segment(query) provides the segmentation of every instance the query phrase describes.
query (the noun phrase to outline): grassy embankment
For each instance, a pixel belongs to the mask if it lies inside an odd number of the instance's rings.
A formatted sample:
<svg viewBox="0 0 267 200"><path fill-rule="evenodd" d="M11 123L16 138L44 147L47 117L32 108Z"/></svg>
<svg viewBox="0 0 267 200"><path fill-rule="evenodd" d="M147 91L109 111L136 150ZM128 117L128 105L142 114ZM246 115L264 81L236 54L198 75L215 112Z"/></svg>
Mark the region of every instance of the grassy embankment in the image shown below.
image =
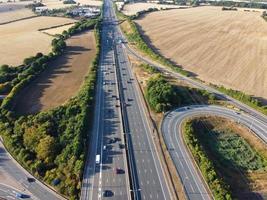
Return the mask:
<svg viewBox="0 0 267 200"><path fill-rule="evenodd" d="M36 56L25 59L23 66L14 68L6 66L1 67L0 79L2 83L2 89L9 95L3 100L0 111L0 133L4 140L5 145L9 151L23 167L30 171L33 175L51 185L52 184L56 190L70 199L78 199L80 190L83 171L87 150L89 126L92 118L93 110L97 68L99 59L101 22L98 20L83 20L77 23L67 31L65 31L57 38L52 41L53 51L48 55L37 54ZM17 116L13 109L13 102L17 94L45 69L49 66L49 62L57 57L61 56L64 52L66 45L64 40L82 31L92 29L95 28L95 35L97 46L97 52L94 61L89 65L90 69L78 94L72 98L65 104L49 111L27 116Z"/></svg>
<svg viewBox="0 0 267 200"><path fill-rule="evenodd" d="M186 122L183 127L185 141L188 146L212 192L216 200L217 199L243 199L248 196L252 199L256 199L253 195L253 189L258 188L254 185L267 184L266 174L267 166L267 159L266 148L259 148L257 145L253 146L249 144L249 140L255 140L255 138L247 137L245 140L240 133L248 130L236 128L237 125L233 123L227 123L226 119L213 117L213 118L205 117L201 118L193 119ZM253 179L252 176L259 177Z"/></svg>

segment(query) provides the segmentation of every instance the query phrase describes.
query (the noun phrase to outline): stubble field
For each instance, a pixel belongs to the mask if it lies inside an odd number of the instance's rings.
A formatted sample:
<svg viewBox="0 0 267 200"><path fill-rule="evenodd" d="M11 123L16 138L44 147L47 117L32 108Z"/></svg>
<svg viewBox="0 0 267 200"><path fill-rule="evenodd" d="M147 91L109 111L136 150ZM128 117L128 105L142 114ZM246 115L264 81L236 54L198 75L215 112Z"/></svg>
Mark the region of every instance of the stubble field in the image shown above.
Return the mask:
<svg viewBox="0 0 267 200"><path fill-rule="evenodd" d="M67 47L64 54L50 63L48 68L36 79L31 83L29 87L25 88L17 98L17 103L15 107L16 112L20 114L31 114L39 112L39 111L48 110L64 103L72 97L78 93L80 87L83 82L86 75L89 69L90 62L94 59L96 52L96 45L93 31L89 31L73 36L67 40Z"/></svg>
<svg viewBox="0 0 267 200"><path fill-rule="evenodd" d="M37 17L31 19L23 20L0 26L0 56L1 54L0 61L0 65L5 64L13 65L14 66L22 64L24 58L26 58L35 55L37 52L48 53L51 51L51 42L53 37L38 31L40 29L49 28L49 27L62 25L76 21L71 19L66 18L52 17Z"/></svg>
<svg viewBox="0 0 267 200"><path fill-rule="evenodd" d="M133 3L125 4L122 11L125 15L132 15L136 14L136 13L144 10L148 10L149 8L166 9L170 9L186 7L188 6L183 6L167 4L148 3L139 2L137 3Z"/></svg>
<svg viewBox="0 0 267 200"><path fill-rule="evenodd" d="M261 13L257 12L231 11L221 11L221 7L200 7L186 9L154 12L147 15L143 18L136 21L140 26L147 40L156 51L199 76L199 78L205 81L243 91L256 96L267 98L267 63L267 22L260 17Z"/></svg>

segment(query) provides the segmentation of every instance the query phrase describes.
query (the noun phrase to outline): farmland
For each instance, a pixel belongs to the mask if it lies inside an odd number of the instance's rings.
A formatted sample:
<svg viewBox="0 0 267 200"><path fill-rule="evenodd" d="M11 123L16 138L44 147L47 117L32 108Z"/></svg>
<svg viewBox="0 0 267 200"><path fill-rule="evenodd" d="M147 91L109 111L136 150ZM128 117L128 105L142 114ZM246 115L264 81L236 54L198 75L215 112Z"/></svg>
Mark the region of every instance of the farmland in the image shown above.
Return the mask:
<svg viewBox="0 0 267 200"><path fill-rule="evenodd" d="M267 84L267 71L265 67L267 63L267 55L266 51L267 47L267 24L260 16L261 12L249 12L239 11L229 12L221 11L221 7L198 7L198 8L153 12L141 19L136 21L139 25L145 36L146 41L158 52L167 58L183 66L185 69L194 73L201 79L205 81L243 91L256 96L267 98L267 91L264 89Z"/></svg>
<svg viewBox="0 0 267 200"><path fill-rule="evenodd" d="M42 2L45 6L42 8L48 8L49 10L63 8L69 7L74 5L76 4L63 4L63 1L53 0L46 0ZM103 1L93 0L76 0L76 2L82 5L97 6L101 6L102 2Z"/></svg>
<svg viewBox="0 0 267 200"><path fill-rule="evenodd" d="M89 69L89 64L95 56L96 50L94 35L95 34L91 31L85 33L74 36L67 40L67 45L66 52L60 57L53 61L49 64L49 68L45 71L28 87L23 91L23 95L18 96L19 101L18 102L15 109L19 114L25 114L34 113L38 112L42 110L47 110L55 107L64 103L78 92L81 85Z"/></svg>
<svg viewBox="0 0 267 200"><path fill-rule="evenodd" d="M6 23L12 21L21 19L31 17L36 15L29 9L25 8L26 5L30 3L28 2L17 2L15 3L4 3L0 4L0 24Z"/></svg>
<svg viewBox="0 0 267 200"><path fill-rule="evenodd" d="M174 8L178 8L183 7L185 6L171 5L162 4L150 3L144 3L138 2L140 3L125 4L122 11L125 15L132 15L136 14L136 13L144 10L148 10L150 8L164 9L169 8L167 9Z"/></svg>
<svg viewBox="0 0 267 200"><path fill-rule="evenodd" d="M0 47L1 45L0 54L1 54L0 61L0 65L3 64L14 65L18 65L22 64L24 58L34 55L38 52L47 53L51 51L51 42L53 37L38 31L39 29L50 28L48 27L63 25L67 23L75 22L75 20L70 19L66 18L46 17L38 17L30 19L23 20L4 25L0 26Z"/></svg>

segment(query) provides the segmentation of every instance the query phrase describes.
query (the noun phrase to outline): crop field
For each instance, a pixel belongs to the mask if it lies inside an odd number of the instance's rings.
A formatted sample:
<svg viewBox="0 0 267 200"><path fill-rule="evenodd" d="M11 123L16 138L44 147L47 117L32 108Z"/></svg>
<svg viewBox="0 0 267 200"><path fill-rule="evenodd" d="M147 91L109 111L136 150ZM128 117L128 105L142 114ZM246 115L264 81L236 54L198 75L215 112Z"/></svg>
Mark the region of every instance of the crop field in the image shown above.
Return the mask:
<svg viewBox="0 0 267 200"><path fill-rule="evenodd" d="M164 4L150 3L146 3L138 2L140 3L135 3L125 4L122 11L125 15L133 15L140 11L147 10L150 8L164 9L169 8L178 8L185 7L187 6L170 5Z"/></svg>
<svg viewBox="0 0 267 200"><path fill-rule="evenodd" d="M68 23L75 22L75 20L70 19L66 18L50 17L37 17L31 19L23 20L0 26L0 56L1 54L0 61L0 65L5 64L16 66L22 64L23 59L34 55L38 52L46 53L50 52L51 48L51 42L53 37L38 31L38 29L48 28L53 26L62 25Z"/></svg>
<svg viewBox="0 0 267 200"><path fill-rule="evenodd" d="M16 20L17 20L30 17L35 16L35 15L30 9L24 8L23 9L19 9L14 11L6 12L0 12L0 24L6 23L9 22Z"/></svg>
<svg viewBox="0 0 267 200"><path fill-rule="evenodd" d="M12 21L21 19L30 17L35 16L34 12L33 12L29 9L25 8L25 6L30 3L32 3L27 1L28 2L22 2L8 3L4 3L0 4L0 25L4 23L6 23Z"/></svg>
<svg viewBox="0 0 267 200"><path fill-rule="evenodd" d="M51 10L54 9L64 8L69 7L74 5L76 4L63 4L63 1L55 0L44 0L42 3L46 6L43 6ZM103 1L93 0L76 0L76 3L80 3L82 5L97 6L101 6L102 2Z"/></svg>
<svg viewBox="0 0 267 200"><path fill-rule="evenodd" d="M96 52L96 46L93 31L89 31L84 33L74 36L67 40L67 47L64 54L49 64L49 68L46 70L36 79L33 82L29 87L25 88L21 95L18 96L17 103L15 109L19 114L30 114L49 109L55 107L64 103L73 96L76 95L89 69L90 62L94 59Z"/></svg>
<svg viewBox="0 0 267 200"><path fill-rule="evenodd" d="M146 40L155 50L164 56L181 65L187 70L192 72L205 81L243 91L250 94L260 97L267 98L267 90L265 89L267 85L267 22L261 18L261 12L229 11L222 11L220 7L207 7L202 7L154 12L149 14L137 21Z"/></svg>

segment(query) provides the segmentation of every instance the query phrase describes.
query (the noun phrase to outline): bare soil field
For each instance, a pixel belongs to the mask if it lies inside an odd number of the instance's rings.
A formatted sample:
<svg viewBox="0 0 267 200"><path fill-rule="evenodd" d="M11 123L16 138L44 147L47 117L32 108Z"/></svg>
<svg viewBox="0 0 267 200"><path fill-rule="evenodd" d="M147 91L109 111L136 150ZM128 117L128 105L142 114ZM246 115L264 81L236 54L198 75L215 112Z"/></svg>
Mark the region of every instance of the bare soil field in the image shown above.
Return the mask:
<svg viewBox="0 0 267 200"><path fill-rule="evenodd" d="M140 26L147 40L156 51L175 62L181 65L187 70L192 72L199 76L199 78L205 81L243 91L247 93L260 97L267 98L267 26L267 22L260 17L261 13L257 12L231 11L221 11L221 7L199 7L194 8L154 12L147 15L143 18L136 21Z"/></svg>
<svg viewBox="0 0 267 200"><path fill-rule="evenodd" d="M165 4L150 3L146 3L141 2L137 3L133 3L125 4L122 11L125 15L132 15L136 14L136 13L141 11L148 10L150 8L164 9L169 8L177 8L188 7L186 6L171 5Z"/></svg>
<svg viewBox="0 0 267 200"><path fill-rule="evenodd" d="M0 47L1 45L0 52L0 65L5 64L13 65L13 66L22 64L24 58L35 55L37 52L48 53L51 51L51 42L53 37L38 31L38 29L48 28L54 26L61 25L72 22L76 21L71 19L66 18L50 17L37 17L31 19L23 20L0 26Z"/></svg>
<svg viewBox="0 0 267 200"><path fill-rule="evenodd" d="M76 95L88 72L90 63L95 56L96 52L96 47L94 35L94 31L90 31L74 36L67 40L67 48L65 53L60 57L50 63L48 69L43 72L29 87L25 88L17 98L17 103L14 109L20 114L29 114L36 113L40 111L47 110L55 107L64 103L73 96Z"/></svg>

